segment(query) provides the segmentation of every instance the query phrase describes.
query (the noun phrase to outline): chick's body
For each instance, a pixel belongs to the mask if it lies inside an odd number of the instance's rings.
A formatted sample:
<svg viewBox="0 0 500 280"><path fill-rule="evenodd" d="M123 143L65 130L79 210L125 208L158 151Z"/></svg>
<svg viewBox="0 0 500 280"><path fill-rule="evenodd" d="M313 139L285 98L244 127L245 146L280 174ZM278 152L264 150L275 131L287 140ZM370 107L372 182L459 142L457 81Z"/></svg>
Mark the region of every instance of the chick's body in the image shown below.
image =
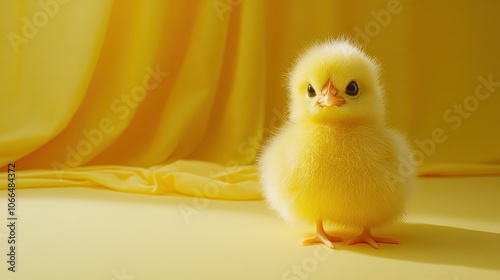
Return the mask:
<svg viewBox="0 0 500 280"><path fill-rule="evenodd" d="M391 131L380 127L359 126L355 128L346 127L341 125L320 125L308 123L289 124L285 126L269 145L262 159L262 179L266 184L265 194L271 206L289 222L300 220L305 222L314 223L321 219L327 222L351 228L376 227L398 218L402 213L405 201L406 189L399 186L389 186L391 174L396 174L398 167L396 158L402 151L397 151L398 136Z"/></svg>
<svg viewBox="0 0 500 280"><path fill-rule="evenodd" d="M315 237L305 240L304 244L323 243L333 248L331 241L341 240L324 233L323 222L330 223L346 227L363 229L363 233L356 239L351 240L350 244L365 242L378 249L377 242L398 243L392 239L373 237L370 232L371 228L380 226L402 217L408 193L413 184L413 166L401 164L403 160L409 158L409 149L403 137L385 126L383 119L383 101L382 90L378 83L378 68L375 62L347 41L332 41L312 48L300 59L290 75L290 91L291 95L290 118L265 147L259 161L261 179L268 204L289 222L301 221L316 223L317 233Z"/></svg>

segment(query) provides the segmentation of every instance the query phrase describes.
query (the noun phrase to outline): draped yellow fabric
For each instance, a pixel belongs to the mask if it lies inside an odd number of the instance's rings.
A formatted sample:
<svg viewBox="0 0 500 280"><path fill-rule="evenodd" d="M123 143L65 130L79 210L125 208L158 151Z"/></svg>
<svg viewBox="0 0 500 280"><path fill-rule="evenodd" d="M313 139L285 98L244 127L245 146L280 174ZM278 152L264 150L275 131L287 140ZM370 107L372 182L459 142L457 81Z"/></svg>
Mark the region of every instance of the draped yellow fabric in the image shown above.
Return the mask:
<svg viewBox="0 0 500 280"><path fill-rule="evenodd" d="M500 32L499 1L424 1L394 0L360 1L267 1L220 0L192 1L148 0L138 1L84 0L21 0L17 1L0 1L0 91L0 150L1 182L6 182L7 163L15 162L18 171L18 188L74 186L105 187L120 191L155 194L174 193L225 199L260 199L255 158L262 142L287 117L285 75L297 54L311 43L346 34L379 59L384 68L383 80L387 93L388 123L406 134L414 146L412 162L420 165L422 175L477 175L500 174ZM0 182L0 190L8 185Z"/></svg>

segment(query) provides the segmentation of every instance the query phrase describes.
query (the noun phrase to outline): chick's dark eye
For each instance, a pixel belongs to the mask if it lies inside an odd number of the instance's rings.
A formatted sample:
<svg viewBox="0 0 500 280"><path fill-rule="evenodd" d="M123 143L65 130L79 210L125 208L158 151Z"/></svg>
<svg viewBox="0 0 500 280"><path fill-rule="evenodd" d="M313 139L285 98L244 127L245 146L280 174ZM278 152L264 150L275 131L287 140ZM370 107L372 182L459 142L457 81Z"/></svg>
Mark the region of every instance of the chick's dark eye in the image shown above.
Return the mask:
<svg viewBox="0 0 500 280"><path fill-rule="evenodd" d="M308 86L308 95L309 97L313 97L317 95L316 94L315 90L310 83Z"/></svg>
<svg viewBox="0 0 500 280"><path fill-rule="evenodd" d="M359 93L359 88L356 82L352 81L347 85L346 90L346 94L352 96L357 96Z"/></svg>

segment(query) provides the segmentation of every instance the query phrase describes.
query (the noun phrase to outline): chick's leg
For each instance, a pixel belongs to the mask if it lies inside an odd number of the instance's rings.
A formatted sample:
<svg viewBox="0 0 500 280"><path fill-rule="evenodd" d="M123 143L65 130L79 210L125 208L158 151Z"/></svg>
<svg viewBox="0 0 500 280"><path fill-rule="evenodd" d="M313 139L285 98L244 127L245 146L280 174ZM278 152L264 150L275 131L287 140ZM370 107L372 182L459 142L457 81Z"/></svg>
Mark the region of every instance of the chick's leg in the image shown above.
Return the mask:
<svg viewBox="0 0 500 280"><path fill-rule="evenodd" d="M362 233L358 236L348 241L347 244L350 245L361 243L365 243L376 249L378 249L379 248L377 243L398 244L399 244L399 241L395 239L391 238L376 237L372 235L370 230L369 228L365 228Z"/></svg>
<svg viewBox="0 0 500 280"><path fill-rule="evenodd" d="M342 238L328 235L325 231L323 227L323 223L321 220L317 222L316 227L316 233L313 237L305 239L302 241L302 245L311 245L321 243L325 244L328 248L334 249L333 241L334 242L342 242L343 240Z"/></svg>

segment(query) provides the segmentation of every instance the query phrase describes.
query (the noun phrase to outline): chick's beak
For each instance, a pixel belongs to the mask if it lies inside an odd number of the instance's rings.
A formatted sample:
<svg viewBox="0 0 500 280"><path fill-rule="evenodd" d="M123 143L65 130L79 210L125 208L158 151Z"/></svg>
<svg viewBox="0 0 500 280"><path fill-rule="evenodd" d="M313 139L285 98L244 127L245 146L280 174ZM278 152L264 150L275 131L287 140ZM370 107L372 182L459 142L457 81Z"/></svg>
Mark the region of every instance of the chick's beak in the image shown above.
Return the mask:
<svg viewBox="0 0 500 280"><path fill-rule="evenodd" d="M338 96L338 91L333 84L330 78L325 85L323 87L321 92L322 96L322 98L320 98L318 102L321 107L329 106L333 105L337 106L341 106L345 104L346 100L342 97Z"/></svg>

